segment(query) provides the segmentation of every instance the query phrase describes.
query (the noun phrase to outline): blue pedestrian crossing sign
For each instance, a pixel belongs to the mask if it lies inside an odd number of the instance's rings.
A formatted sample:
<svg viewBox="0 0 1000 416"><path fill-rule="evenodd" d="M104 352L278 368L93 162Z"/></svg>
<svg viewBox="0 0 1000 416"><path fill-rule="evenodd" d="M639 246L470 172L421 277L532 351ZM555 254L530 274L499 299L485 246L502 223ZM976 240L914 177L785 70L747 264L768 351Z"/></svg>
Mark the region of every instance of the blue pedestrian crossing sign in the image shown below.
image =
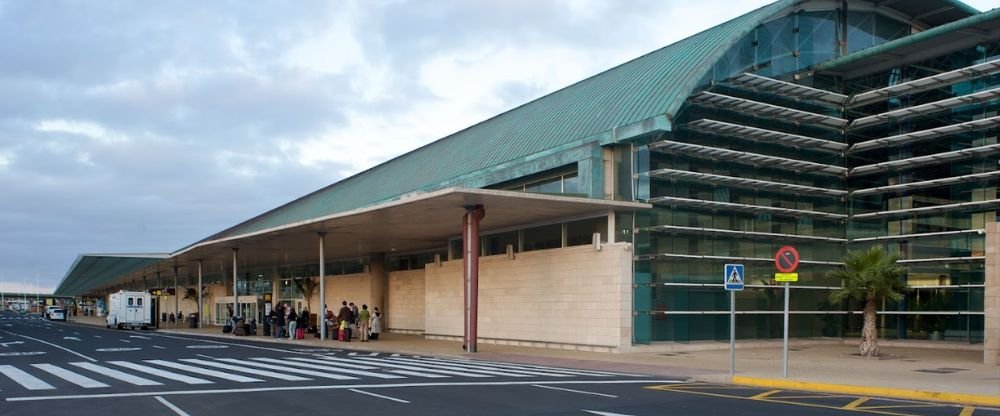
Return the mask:
<svg viewBox="0 0 1000 416"><path fill-rule="evenodd" d="M740 264L726 264L724 270L724 282L726 290L735 291L742 291L744 288L744 265Z"/></svg>

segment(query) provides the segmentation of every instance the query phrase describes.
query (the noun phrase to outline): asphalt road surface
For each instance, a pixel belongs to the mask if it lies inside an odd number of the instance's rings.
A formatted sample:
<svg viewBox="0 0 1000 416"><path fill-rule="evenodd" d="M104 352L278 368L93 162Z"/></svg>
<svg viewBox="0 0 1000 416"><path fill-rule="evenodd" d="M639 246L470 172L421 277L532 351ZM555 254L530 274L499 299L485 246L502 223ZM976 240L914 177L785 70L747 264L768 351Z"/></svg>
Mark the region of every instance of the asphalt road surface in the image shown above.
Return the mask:
<svg viewBox="0 0 1000 416"><path fill-rule="evenodd" d="M463 359L352 351L342 343L331 342L329 348L304 347L294 344L261 343L241 338L225 339L175 335L146 331L121 331L70 323L54 322L2 312L0 316L0 415L94 415L191 416L229 414L262 415L630 415L839 415L860 413L925 416L966 415L1000 415L995 409L977 409L894 401L883 403L873 398L868 406L851 397L815 395L686 382L676 379L615 372Z"/></svg>

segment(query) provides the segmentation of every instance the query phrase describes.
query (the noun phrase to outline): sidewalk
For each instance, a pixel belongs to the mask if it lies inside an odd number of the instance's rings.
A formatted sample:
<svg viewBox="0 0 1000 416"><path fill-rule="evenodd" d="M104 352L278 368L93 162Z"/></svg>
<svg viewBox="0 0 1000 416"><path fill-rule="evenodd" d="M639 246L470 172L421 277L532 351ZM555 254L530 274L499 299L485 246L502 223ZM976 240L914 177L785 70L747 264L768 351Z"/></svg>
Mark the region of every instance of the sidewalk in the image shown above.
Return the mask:
<svg viewBox="0 0 1000 416"><path fill-rule="evenodd" d="M353 350L458 357L642 374L716 383L733 383L775 388L823 391L832 393L877 395L922 400L931 400L1000 407L1000 367L983 365L981 351L882 346L883 359L868 359L856 356L856 347L840 344L792 343L789 353L789 378L782 378L781 343L777 342L758 348L736 348L736 378L729 378L729 351L725 349L662 353L626 353L616 354L485 344L480 344L478 354L464 353L459 342L424 339L421 335L383 333L379 341L345 343L308 337L304 340L280 340L263 336L238 337L242 339L308 347L349 348ZM190 329L183 325L161 327L158 332L209 336L232 339L236 336L221 333L221 327L211 326L200 329ZM102 318L77 316L77 322L104 326Z"/></svg>

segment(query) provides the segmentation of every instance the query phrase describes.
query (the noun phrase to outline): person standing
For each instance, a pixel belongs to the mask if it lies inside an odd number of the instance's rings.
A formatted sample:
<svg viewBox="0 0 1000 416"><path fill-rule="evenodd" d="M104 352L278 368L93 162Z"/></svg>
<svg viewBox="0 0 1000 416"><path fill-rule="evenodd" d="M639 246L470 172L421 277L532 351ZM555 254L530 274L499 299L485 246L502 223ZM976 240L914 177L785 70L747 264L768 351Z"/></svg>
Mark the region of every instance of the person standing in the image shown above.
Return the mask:
<svg viewBox="0 0 1000 416"><path fill-rule="evenodd" d="M276 329L273 336L277 339L281 339L283 337L283 333L285 324L285 310L283 304L279 304L276 309L275 322Z"/></svg>
<svg viewBox="0 0 1000 416"><path fill-rule="evenodd" d="M344 331L343 341L350 342L349 333L349 323L351 319L351 311L348 306L346 301L342 301L342 307L339 311L337 318L339 325L340 330Z"/></svg>
<svg viewBox="0 0 1000 416"><path fill-rule="evenodd" d="M293 307L289 305L288 310L286 316L286 320L288 327L288 340L295 340L298 317Z"/></svg>
<svg viewBox="0 0 1000 416"><path fill-rule="evenodd" d="M357 306L353 302L349 303L351 315L350 319L348 323L350 328L349 334L353 339L353 335L357 332L358 324L359 312Z"/></svg>
<svg viewBox="0 0 1000 416"><path fill-rule="evenodd" d="M374 309L374 313L371 319L371 331L370 340L379 340L379 334L381 331L381 323L380 319L381 315L377 306Z"/></svg>
<svg viewBox="0 0 1000 416"><path fill-rule="evenodd" d="M369 321L371 317L366 304L363 304L361 310L359 314L358 320L360 324L360 338L361 342L368 342L368 338L370 323Z"/></svg>

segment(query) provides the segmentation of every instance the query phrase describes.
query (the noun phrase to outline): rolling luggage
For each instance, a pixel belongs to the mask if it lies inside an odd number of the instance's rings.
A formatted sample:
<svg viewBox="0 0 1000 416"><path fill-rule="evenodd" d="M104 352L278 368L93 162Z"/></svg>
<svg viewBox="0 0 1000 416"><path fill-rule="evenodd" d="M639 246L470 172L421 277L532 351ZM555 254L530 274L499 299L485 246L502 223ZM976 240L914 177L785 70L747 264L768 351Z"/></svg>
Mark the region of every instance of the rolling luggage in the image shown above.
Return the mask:
<svg viewBox="0 0 1000 416"><path fill-rule="evenodd" d="M339 329L338 332L338 341L345 341L345 339L346 329Z"/></svg>
<svg viewBox="0 0 1000 416"><path fill-rule="evenodd" d="M295 339L299 339L300 340L305 338L305 332L304 328L297 328L296 330Z"/></svg>

